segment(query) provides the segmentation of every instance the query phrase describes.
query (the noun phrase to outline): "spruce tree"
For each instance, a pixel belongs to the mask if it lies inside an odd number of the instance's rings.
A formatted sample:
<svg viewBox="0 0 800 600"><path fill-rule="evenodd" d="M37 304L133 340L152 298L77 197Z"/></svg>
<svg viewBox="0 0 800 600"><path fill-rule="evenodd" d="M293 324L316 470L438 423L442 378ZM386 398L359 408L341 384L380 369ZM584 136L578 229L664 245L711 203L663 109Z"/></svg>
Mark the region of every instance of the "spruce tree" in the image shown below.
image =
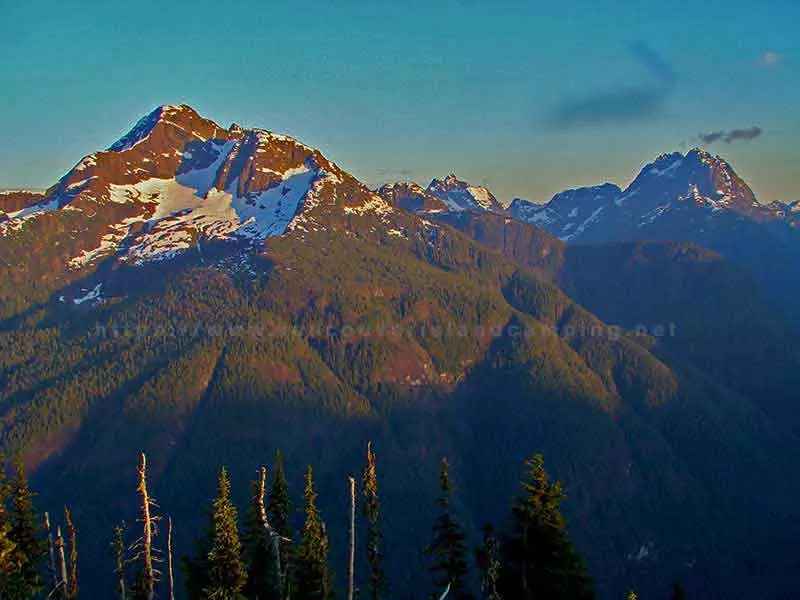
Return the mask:
<svg viewBox="0 0 800 600"><path fill-rule="evenodd" d="M47 551L46 545L33 502L35 494L31 491L25 473L24 465L20 457L15 464L16 472L10 483L9 489L11 504L8 516L8 535L14 546L10 556L15 569L10 578L4 598L26 600L35 596L42 588L41 567Z"/></svg>
<svg viewBox="0 0 800 600"><path fill-rule="evenodd" d="M686 592L680 582L675 582L672 587L671 600L686 600L687 596Z"/></svg>
<svg viewBox="0 0 800 600"><path fill-rule="evenodd" d="M449 465L446 459L442 459L440 477L441 492L436 502L440 512L434 524L432 541L426 550L432 561L429 569L433 575L434 590L433 597L438 597L449 585L448 599L465 600L474 598L467 588L469 569L467 559L467 550L466 535L452 513L451 503L452 490L449 476Z"/></svg>
<svg viewBox="0 0 800 600"><path fill-rule="evenodd" d="M280 598L280 591L279 574L276 570L276 558L273 549L273 540L270 534L270 525L267 521L265 502L266 470L262 467L260 471L258 480L252 482L252 497L245 524L243 539L245 561L247 565L247 583L244 590L246 597L252 600L276 600Z"/></svg>
<svg viewBox="0 0 800 600"><path fill-rule="evenodd" d="M4 465L4 460L0 455L0 598L5 598L9 596L9 592L16 571L14 559L16 546L11 537L11 527L6 507L10 491L10 486L6 479L6 475Z"/></svg>
<svg viewBox="0 0 800 600"><path fill-rule="evenodd" d="M512 530L504 537L501 550L502 564L500 579L500 593L505 598L547 600L581 600L594 598L592 586L583 561L569 540L560 506L565 497L560 483L550 481L545 469L543 456L537 454L526 462L527 478L522 484L525 494L512 504Z"/></svg>
<svg viewBox="0 0 800 600"><path fill-rule="evenodd" d="M482 574L481 583L482 598L486 600L500 600L500 596L498 590L498 581L500 569L499 552L499 542L491 524L485 524L483 531L483 537L482 544L478 549L476 553L476 563Z"/></svg>
<svg viewBox="0 0 800 600"><path fill-rule="evenodd" d="M243 597L241 593L246 581L246 574L242 559L242 545L239 538L237 510L230 497L231 488L227 470L223 467L220 473L217 497L213 503L210 544L205 563L208 570L207 574L208 580L203 590L204 597L210 600L238 600Z"/></svg>
<svg viewBox="0 0 800 600"><path fill-rule="evenodd" d="M280 537L281 572L279 577L281 585L280 593L283 598L288 597L289 575L291 570L292 544L293 533L290 521L292 506L281 452L277 451L275 457L273 482L268 501L267 512L270 523Z"/></svg>
<svg viewBox="0 0 800 600"><path fill-rule="evenodd" d="M367 523L366 553L369 572L369 583L368 588L369 600L378 600L386 591L386 583L382 565L383 556L381 550L382 535L380 525L380 508L378 492L376 458L370 442L367 447L367 455L362 477L363 493L364 498L363 513Z"/></svg>
<svg viewBox="0 0 800 600"><path fill-rule="evenodd" d="M322 600L332 597L332 575L328 563L328 537L317 504L317 494L314 489L312 468L309 466L306 473L306 482L304 494L305 506L304 505L305 521L300 542L294 554L293 567L293 599L298 600Z"/></svg>

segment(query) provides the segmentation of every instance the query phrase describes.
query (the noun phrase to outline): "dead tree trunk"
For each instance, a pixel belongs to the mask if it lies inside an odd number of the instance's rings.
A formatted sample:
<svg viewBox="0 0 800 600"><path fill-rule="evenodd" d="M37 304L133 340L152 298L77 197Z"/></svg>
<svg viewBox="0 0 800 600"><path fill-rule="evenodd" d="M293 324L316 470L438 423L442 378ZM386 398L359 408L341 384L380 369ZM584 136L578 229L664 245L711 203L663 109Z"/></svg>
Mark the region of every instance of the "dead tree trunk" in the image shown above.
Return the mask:
<svg viewBox="0 0 800 600"><path fill-rule="evenodd" d="M155 584L155 574L153 566L153 549L152 545L153 535L153 518L150 511L152 501L148 493L146 474L146 455L141 453L140 459L138 492L141 498L141 507L143 531L141 552L143 563L144 592L146 600L154 600Z"/></svg>
<svg viewBox="0 0 800 600"><path fill-rule="evenodd" d="M114 548L116 560L116 564L115 575L117 576L118 596L120 600L127 600L127 585L125 579L125 572L126 562L125 553L126 549L125 542L125 525L124 522L115 529L115 535Z"/></svg>
<svg viewBox="0 0 800 600"><path fill-rule="evenodd" d="M49 515L46 511L44 514L44 525L48 548L48 568L51 578L51 582L52 588L51 595L56 595L59 583L56 565L55 548Z"/></svg>
<svg viewBox="0 0 800 600"><path fill-rule="evenodd" d="M58 527L56 535L55 546L58 559L59 569L60 573L59 590L57 597L63 598L67 597L68 582L67 569L64 547L64 541L60 527Z"/></svg>
<svg viewBox="0 0 800 600"><path fill-rule="evenodd" d="M65 520L68 532L70 543L70 564L69 585L67 586L65 581L65 596L71 599L77 598L78 594L78 571L77 562L78 558L77 541L77 533L73 523L69 509L65 506Z"/></svg>
<svg viewBox="0 0 800 600"><path fill-rule="evenodd" d="M448 583L443 593L440 597L439 600L445 600L449 594L451 589L451 583Z"/></svg>
<svg viewBox="0 0 800 600"><path fill-rule="evenodd" d="M259 491L257 500L257 504L260 520L271 540L275 559L276 576L278 580L278 597L283 599L284 587L284 577L281 564L280 545L280 534L271 526L267 517L266 505L264 500L266 495L266 468L262 466L259 475Z"/></svg>
<svg viewBox="0 0 800 600"><path fill-rule="evenodd" d="M348 587L347 596L348 600L354 600L355 586L354 578L355 560L355 478L349 476L350 500L349 540L349 555L347 576L348 578Z"/></svg>
<svg viewBox="0 0 800 600"><path fill-rule="evenodd" d="M173 565L172 542L172 520L169 516L168 523L168 535L167 539L168 553L168 584L169 600L174 600L174 586Z"/></svg>

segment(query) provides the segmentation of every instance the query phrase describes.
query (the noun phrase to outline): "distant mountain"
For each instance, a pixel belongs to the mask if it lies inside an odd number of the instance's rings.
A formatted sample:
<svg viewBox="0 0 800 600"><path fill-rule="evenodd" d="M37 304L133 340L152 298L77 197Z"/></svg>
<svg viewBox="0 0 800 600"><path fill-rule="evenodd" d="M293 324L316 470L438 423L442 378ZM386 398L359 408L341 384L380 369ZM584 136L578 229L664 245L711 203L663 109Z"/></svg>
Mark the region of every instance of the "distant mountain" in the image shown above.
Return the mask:
<svg viewBox="0 0 800 600"><path fill-rule="evenodd" d="M797 282L800 277L800 234L795 230L799 205L776 203L766 205L759 202L748 185L739 177L729 163L700 149L694 149L686 154L676 153L662 155L646 166L624 191L610 184L557 194L548 204L540 205L518 201L509 208L514 218L543 227L562 240L577 244L603 244L613 242L652 240L691 242L715 251L744 268L774 296L793 309L800 307L797 301Z"/></svg>
<svg viewBox="0 0 800 600"><path fill-rule="evenodd" d="M599 186L582 188L570 190L557 194L546 206L519 199L515 199L509 207L509 212L515 219L543 227L553 232L561 225L559 236L563 241L568 241L580 236L585 232L587 228L593 225L606 206L610 204L621 195L622 191L618 186L611 184L604 184Z"/></svg>
<svg viewBox="0 0 800 600"><path fill-rule="evenodd" d="M420 213L458 212L465 211L480 211L503 212L504 208L492 193L486 187L473 185L465 181L458 179L456 175L452 174L442 179L433 179L426 189L413 182L400 182L392 184L386 184L377 190L378 195L394 205L411 212Z"/></svg>
<svg viewBox="0 0 800 600"><path fill-rule="evenodd" d="M475 543L484 521L506 524L508 500L517 492L522 458L540 450L565 484L570 531L586 554L602 597L619 598L631 588L657 598L678 578L698 597L794 597L800 489L800 423L795 410L800 362L795 330L746 274L717 254L687 243L628 243L575 247L504 212L489 191L448 176L424 188L409 182L371 191L312 147L267 130L219 126L186 106L162 106L150 113L110 148L84 158L41 197L10 206L0 234L0 444L7 457L23 450L45 508L71 506L81 538L82 586L87 597L104 597L113 586L113 565L102 563L115 525L137 519L133 461L140 450L149 453L154 496L176 524L176 553L188 553L205 517L199 505L213 494L217 469L224 463L231 472L236 500L243 508L249 479L281 447L297 499L304 465L313 464L337 570L343 571L347 514L342 477L360 470L365 443L372 440L378 453L383 521L391 585L397 597L417 596L428 580L420 551L429 540L437 484L436 461L446 455L451 462L457 512ZM561 196L552 213L586 221L593 201L612 211L635 205L611 186ZM689 177L706 194L701 173ZM536 209L517 202L519 215Z"/></svg>
<svg viewBox="0 0 800 600"><path fill-rule="evenodd" d="M487 188L470 184L457 178L453 173L442 180L434 179L427 188L428 193L442 200L450 210L487 210L497 212L503 211L503 207Z"/></svg>

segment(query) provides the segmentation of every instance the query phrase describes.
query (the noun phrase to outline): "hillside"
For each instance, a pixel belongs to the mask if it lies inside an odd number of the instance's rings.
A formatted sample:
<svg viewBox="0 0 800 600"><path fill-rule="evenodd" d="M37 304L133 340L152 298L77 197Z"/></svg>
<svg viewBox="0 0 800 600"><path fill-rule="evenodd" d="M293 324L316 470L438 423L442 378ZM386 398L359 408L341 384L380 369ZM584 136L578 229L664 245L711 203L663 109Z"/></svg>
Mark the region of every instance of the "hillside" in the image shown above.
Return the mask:
<svg viewBox="0 0 800 600"><path fill-rule="evenodd" d="M219 465L228 465L234 481L245 482L279 447L287 458L293 492L298 495L303 466L313 463L334 548L344 549L343 473L358 469L366 440L373 440L380 457L389 568L396 595L406 597L426 579L418 552L429 536L438 457L449 456L461 514L475 540L485 519L500 522L517 484L522 458L542 450L558 479L566 480L571 531L588 560L603 597L619 597L634 585L644 596L680 578L695 595L779 594L795 591L786 575L794 564L786 545L796 530L800 453L787 378L760 389L739 353L756 351L779 372L797 373L797 348L782 319L743 274L716 255L688 246L620 244L589 253L565 245L541 230L474 206L432 216L433 199L408 207L371 191L318 151L277 133L215 125L187 107L160 107L109 149L84 158L39 201L11 214L0 232L0 406L3 452L24 451L45 507L69 503L86 541L81 553L102 558L118 519L134 520L131 464L140 450L151 456L154 493L181 526L176 532L178 552L187 552L203 517L198 505L211 494ZM111 570L99 558L85 578L87 594L111 588ZM739 346L730 342L731 324L748 328Z"/></svg>

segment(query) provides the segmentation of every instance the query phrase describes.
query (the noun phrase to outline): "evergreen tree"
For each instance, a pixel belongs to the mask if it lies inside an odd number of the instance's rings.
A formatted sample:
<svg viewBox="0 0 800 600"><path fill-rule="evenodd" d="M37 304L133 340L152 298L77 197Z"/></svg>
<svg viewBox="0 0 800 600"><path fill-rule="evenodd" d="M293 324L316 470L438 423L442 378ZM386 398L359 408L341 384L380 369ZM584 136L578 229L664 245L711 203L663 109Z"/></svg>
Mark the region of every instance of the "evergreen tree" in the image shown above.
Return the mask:
<svg viewBox="0 0 800 600"><path fill-rule="evenodd" d="M10 491L10 486L6 479L6 475L4 467L4 460L0 455L0 597L4 598L8 596L16 570L16 566L14 561L16 545L11 538L11 527L6 507Z"/></svg>
<svg viewBox="0 0 800 600"><path fill-rule="evenodd" d="M376 458L370 442L367 447L366 464L363 471L362 479L364 500L363 511L367 524L366 554L369 571L369 600L378 600L386 591L386 583L382 565L381 541L382 537L380 526L380 508L378 492Z"/></svg>
<svg viewBox="0 0 800 600"><path fill-rule="evenodd" d="M674 582L672 588L671 600L686 600L687 596L686 592L680 582Z"/></svg>
<svg viewBox="0 0 800 600"><path fill-rule="evenodd" d="M231 488L227 470L223 467L220 473L217 498L213 501L213 509L209 549L205 561L208 571L208 580L203 590L204 597L210 600L238 600L242 597L241 593L246 581L246 574L242 560L242 545L239 538L237 509L232 502L230 495Z"/></svg>
<svg viewBox="0 0 800 600"><path fill-rule="evenodd" d="M497 588L500 569L499 554L499 543L491 524L485 524L483 531L483 538L481 547L476 551L476 562L482 574L481 585L482 597L486 600L500 600L500 596Z"/></svg>
<svg viewBox="0 0 800 600"><path fill-rule="evenodd" d="M291 566L293 533L290 521L292 508L282 455L280 451L276 451L274 467L274 478L268 501L267 512L270 523L280 537L281 572L279 577L281 584L281 597L286 598L288 594Z"/></svg>
<svg viewBox="0 0 800 600"><path fill-rule="evenodd" d="M247 583L244 589L246 597L252 600L280 599L279 574L276 570L276 558L273 549L273 540L270 534L270 525L267 521L265 502L266 470L262 467L259 474L259 480L252 482L253 492L245 524L243 539L244 553L247 569Z"/></svg>
<svg viewBox="0 0 800 600"><path fill-rule="evenodd" d="M14 547L10 554L14 571L10 578L4 598L26 600L36 595L42 588L41 566L47 552L46 546L35 510L33 500L35 495L30 489L25 473L24 465L21 458L16 461L16 472L10 483L9 489L11 504L8 516L8 535Z"/></svg>
<svg viewBox="0 0 800 600"><path fill-rule="evenodd" d="M638 595L634 592L636 591L630 591L626 598L626 600L638 600Z"/></svg>
<svg viewBox="0 0 800 600"><path fill-rule="evenodd" d="M437 597L449 586L450 592L447 597L466 600L474 597L467 590L468 571L466 535L452 513L451 504L451 498L452 492L449 475L449 465L446 459L442 459L440 478L441 492L437 500L439 513L434 524L432 541L426 549L426 553L431 557L432 563L429 569L433 574L435 589L433 596Z"/></svg>
<svg viewBox="0 0 800 600"><path fill-rule="evenodd" d="M571 543L566 532L565 520L560 511L560 505L565 496L559 482L551 482L545 470L543 456L537 455L527 461L527 480L521 483L525 494L512 504L512 530L504 539L501 552L503 558L500 579L500 593L505 598L547 600L579 600L595 598L584 562Z"/></svg>
<svg viewBox="0 0 800 600"><path fill-rule="evenodd" d="M298 600L322 600L332 597L332 575L328 563L328 537L317 504L317 494L314 489L312 468L309 466L306 473L306 482L304 496L305 523L302 530L302 537L294 555L293 568L293 599Z"/></svg>

